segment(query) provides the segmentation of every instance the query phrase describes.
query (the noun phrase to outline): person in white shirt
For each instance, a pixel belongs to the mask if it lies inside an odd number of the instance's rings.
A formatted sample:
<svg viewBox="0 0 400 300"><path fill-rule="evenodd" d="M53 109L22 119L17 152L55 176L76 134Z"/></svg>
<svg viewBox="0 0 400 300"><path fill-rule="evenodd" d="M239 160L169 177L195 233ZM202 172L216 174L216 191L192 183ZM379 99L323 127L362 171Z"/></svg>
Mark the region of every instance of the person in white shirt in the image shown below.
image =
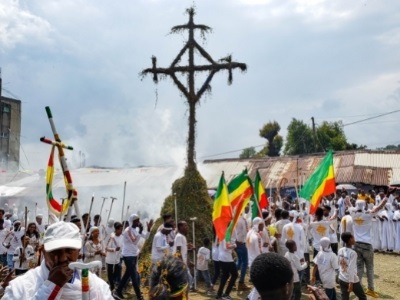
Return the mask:
<svg viewBox="0 0 400 300"><path fill-rule="evenodd" d="M36 227L41 237L43 236L45 229L45 224L43 224L43 215L41 214L37 214L35 220L36 218Z"/></svg>
<svg viewBox="0 0 400 300"><path fill-rule="evenodd" d="M329 221L323 220L323 210L320 206L316 210L315 215L316 221L310 223L309 227L310 233L313 239L313 243L312 241L314 255L312 256L314 257L316 256L320 248L320 242L321 238L326 237L330 238L330 229L331 221Z"/></svg>
<svg viewBox="0 0 400 300"><path fill-rule="evenodd" d="M92 226L89 231L89 235L88 239L85 244L85 263L88 263L94 261L101 261L103 256L104 258L105 256L105 252L103 246L103 244L99 237L99 231L98 227L94 226ZM100 269L96 268L91 270L91 271L96 273L96 275L100 276Z"/></svg>
<svg viewBox="0 0 400 300"><path fill-rule="evenodd" d="M278 240L278 251L283 257L288 250L285 245L285 241L282 241L281 237L282 233L283 226L290 223L289 216L289 212L286 210L282 210L281 215L280 213L281 219L275 223L275 225L277 232L275 236Z"/></svg>
<svg viewBox="0 0 400 300"><path fill-rule="evenodd" d="M395 244L394 251L398 253L400 253L400 206L398 203L395 211L393 216L393 220L395 225L395 233L396 231L395 240Z"/></svg>
<svg viewBox="0 0 400 300"><path fill-rule="evenodd" d="M77 261L82 243L79 230L75 224L60 221L49 226L44 235L44 260L40 265L11 281L6 289L2 300L9 300L22 299L26 300L43 299L61 299L70 300L82 298L82 285L80 271L69 269L69 263ZM113 300L108 284L89 271L89 282L90 300Z"/></svg>
<svg viewBox="0 0 400 300"><path fill-rule="evenodd" d="M338 260L336 254L332 252L330 240L325 237L320 240L320 250L317 255L313 260L314 264L313 273L311 283L315 285L317 269L319 271L320 279L322 283L329 300L336 300L336 272L339 268L338 264Z"/></svg>
<svg viewBox="0 0 400 300"><path fill-rule="evenodd" d="M208 267L210 259L210 251L208 247L210 246L210 239L208 238L204 238L203 241L203 245L199 250L197 254L197 263L196 267L197 271L197 277L202 277L204 280L206 284L207 290L207 294L208 296L212 295L214 290L212 285L209 271Z"/></svg>
<svg viewBox="0 0 400 300"><path fill-rule="evenodd" d="M295 300L300 300L301 298L301 287L300 280L298 272L299 272L307 268L308 264L304 260L304 258L300 259L296 254L297 246L294 240L287 240L285 244L285 245L288 250L284 257L288 259L291 264L291 267L294 275L293 276L293 295L292 299Z"/></svg>
<svg viewBox="0 0 400 300"><path fill-rule="evenodd" d="M153 220L150 220L147 226L147 234L143 233L143 226L140 222L140 217L136 214L132 214L129 219L129 227L126 228L123 233L123 241L122 252L123 260L125 264L126 268L125 272L117 289L113 293L114 298L119 299L124 299L122 292L130 278L132 281L133 287L138 300L144 300L143 296L141 292L137 277L138 276L137 269L137 259L139 251L138 246L141 237L147 238L153 224Z"/></svg>
<svg viewBox="0 0 400 300"><path fill-rule="evenodd" d="M213 226L214 238L211 248L212 248L211 254L213 262L214 272L212 273L214 273L213 277L211 281L212 285L214 286L220 276L220 265L218 257L219 248L219 244L218 237L216 236L214 227Z"/></svg>
<svg viewBox="0 0 400 300"><path fill-rule="evenodd" d="M281 240L286 243L287 240L291 240L295 241L297 247L296 254L300 259L304 259L304 249L306 241L305 233L302 226L300 224L296 223L298 216L299 215L297 211L290 211L289 214L291 223L284 225L282 232Z"/></svg>
<svg viewBox="0 0 400 300"><path fill-rule="evenodd" d="M347 245L338 251L339 268L339 280L341 292L342 300L350 300L349 295L353 291L360 300L368 300L361 285L359 277L357 275L357 254L352 248L355 242L354 237L348 232L344 232L341 236L342 241Z"/></svg>
<svg viewBox="0 0 400 300"><path fill-rule="evenodd" d="M264 224L264 220L259 217L255 217L253 220L253 225L252 229L248 232L247 236L246 241L249 257L248 263L250 268L255 258L262 253L263 241L261 235L262 230L263 232Z"/></svg>
<svg viewBox="0 0 400 300"><path fill-rule="evenodd" d="M114 225L115 231L109 235L108 239L105 242L105 246L106 256L105 260L107 268L107 272L108 282L110 286L110 290L113 291L115 287L115 283L120 281L119 277L121 273L122 266L121 265L121 251L123 242L123 238L122 234L123 226L120 222L115 222Z"/></svg>
<svg viewBox="0 0 400 300"><path fill-rule="evenodd" d="M14 263L15 275L18 276L23 274L27 272L31 266L31 262L33 261L35 257L35 253L33 248L29 243L29 237L24 235L21 238L22 245L17 247L15 251L13 259Z"/></svg>
<svg viewBox="0 0 400 300"><path fill-rule="evenodd" d="M379 212L378 217L380 218L381 222L381 229L380 233L381 241L381 249L382 251L391 252L394 250L395 243L394 239L395 235L395 227L393 223L393 217L392 206L388 201L385 205L385 209Z"/></svg>
<svg viewBox="0 0 400 300"><path fill-rule="evenodd" d="M357 207L357 211L351 213L353 220L353 225L355 244L354 249L357 254L357 263L358 277L362 280L363 275L365 266L367 273L368 288L365 294L372 296L376 298L379 296L374 290L374 255L373 250L371 233L372 223L373 218L379 210L383 208L387 201L387 198L385 198L381 201L380 205L376 206L373 210L365 212L364 209L365 205L361 202L356 202Z"/></svg>
<svg viewBox="0 0 400 300"><path fill-rule="evenodd" d="M167 240L167 236L173 229L173 227L171 223L165 223L160 230L154 236L152 244L151 256L151 260L154 265L158 262L165 256L170 255L169 250L170 246L173 246L173 242L168 243Z"/></svg>
<svg viewBox="0 0 400 300"><path fill-rule="evenodd" d="M217 300L231 300L230 292L231 292L234 285L238 276L238 271L236 266L233 260L232 251L236 246L236 244L229 241L222 240L219 244L219 260L222 273L221 278L220 284L217 293ZM229 278L229 281L224 293L224 288Z"/></svg>
<svg viewBox="0 0 400 300"><path fill-rule="evenodd" d="M14 266L13 258L15 250L17 247L22 245L21 241L21 237L25 234L25 230L22 226L21 228L21 223L19 220L15 220L13 224L13 230L8 232L7 236L6 237L3 242L3 244L7 249L7 264L10 270L12 270Z"/></svg>
<svg viewBox="0 0 400 300"><path fill-rule="evenodd" d="M186 235L187 235L189 229L188 224L184 221L179 221L178 224L178 232L175 237L173 248L173 254L178 257L184 262L187 267L189 262L188 259L188 250L193 250L193 246L191 243L187 243ZM193 278L190 272L189 267L188 270L188 276L191 289L193 286Z"/></svg>
<svg viewBox="0 0 400 300"><path fill-rule="evenodd" d="M240 275L238 285L238 291L245 291L251 288L244 283L245 277L248 267L248 250L246 246L246 238L248 231L248 225L245 216L249 211L249 206L246 206L244 211L239 218L236 226L234 232L234 236L236 236L236 246L235 250L237 257L236 265L239 271L240 269Z"/></svg>
<svg viewBox="0 0 400 300"><path fill-rule="evenodd" d="M9 231L8 229L4 228L4 219L0 219L0 264L3 266L7 266L7 249L3 243Z"/></svg>
<svg viewBox="0 0 400 300"><path fill-rule="evenodd" d="M323 205L323 211L324 219L332 222L329 227L329 236L331 244L331 248L334 253L337 254L338 250L337 226L338 210L339 209L335 209L333 214L331 214L331 206L327 205Z"/></svg>
<svg viewBox="0 0 400 300"><path fill-rule="evenodd" d="M353 234L354 236L353 224L353 220L350 214L350 212L348 209L345 211L345 215L341 218L340 222L339 231L340 236L343 232L349 232Z"/></svg>

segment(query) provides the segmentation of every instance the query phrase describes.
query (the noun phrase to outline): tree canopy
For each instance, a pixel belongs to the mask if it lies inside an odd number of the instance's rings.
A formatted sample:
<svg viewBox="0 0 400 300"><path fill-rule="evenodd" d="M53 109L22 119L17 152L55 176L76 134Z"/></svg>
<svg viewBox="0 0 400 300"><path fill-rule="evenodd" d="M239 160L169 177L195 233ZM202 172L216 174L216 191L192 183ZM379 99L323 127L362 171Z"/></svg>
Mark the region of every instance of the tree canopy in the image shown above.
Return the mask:
<svg viewBox="0 0 400 300"><path fill-rule="evenodd" d="M258 156L262 156L266 155L271 157L278 156L280 155L280 151L283 145L283 138L277 133L281 130L279 123L275 121L271 121L267 123L263 125L263 126L259 131L259 135L267 140L267 144L258 154Z"/></svg>

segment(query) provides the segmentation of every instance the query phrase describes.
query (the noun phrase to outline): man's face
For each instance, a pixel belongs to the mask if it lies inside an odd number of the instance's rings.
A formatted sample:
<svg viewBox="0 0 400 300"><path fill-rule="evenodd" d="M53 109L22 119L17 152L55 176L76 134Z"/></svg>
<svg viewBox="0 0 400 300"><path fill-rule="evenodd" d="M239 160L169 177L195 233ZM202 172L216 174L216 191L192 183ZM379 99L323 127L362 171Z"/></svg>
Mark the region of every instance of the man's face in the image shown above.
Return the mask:
<svg viewBox="0 0 400 300"><path fill-rule="evenodd" d="M66 267L69 263L77 261L79 254L79 249L63 248L59 249L48 252L44 250L44 256L46 264L46 265L50 271L51 270L57 266L66 265Z"/></svg>
<svg viewBox="0 0 400 300"><path fill-rule="evenodd" d="M94 218L94 222L96 226L97 225L100 223L100 218Z"/></svg>
<svg viewBox="0 0 400 300"><path fill-rule="evenodd" d="M14 226L13 225L15 231L17 231L20 227L20 223L15 223Z"/></svg>
<svg viewBox="0 0 400 300"><path fill-rule="evenodd" d="M123 227L119 227L121 228L115 229L115 233L118 237L119 236L122 234Z"/></svg>
<svg viewBox="0 0 400 300"><path fill-rule="evenodd" d="M187 234L188 230L188 225L186 222L184 223L180 226L180 232L185 235Z"/></svg>
<svg viewBox="0 0 400 300"><path fill-rule="evenodd" d="M263 231L264 227L264 223L262 222L258 225L258 229L260 232Z"/></svg>
<svg viewBox="0 0 400 300"><path fill-rule="evenodd" d="M323 214L325 217L329 216L329 210L325 208L323 208Z"/></svg>
<svg viewBox="0 0 400 300"><path fill-rule="evenodd" d="M40 226L42 223L42 218L40 217L36 217L36 221Z"/></svg>
<svg viewBox="0 0 400 300"><path fill-rule="evenodd" d="M138 227L140 223L140 219L135 219L137 220L132 221L132 227L134 228Z"/></svg>

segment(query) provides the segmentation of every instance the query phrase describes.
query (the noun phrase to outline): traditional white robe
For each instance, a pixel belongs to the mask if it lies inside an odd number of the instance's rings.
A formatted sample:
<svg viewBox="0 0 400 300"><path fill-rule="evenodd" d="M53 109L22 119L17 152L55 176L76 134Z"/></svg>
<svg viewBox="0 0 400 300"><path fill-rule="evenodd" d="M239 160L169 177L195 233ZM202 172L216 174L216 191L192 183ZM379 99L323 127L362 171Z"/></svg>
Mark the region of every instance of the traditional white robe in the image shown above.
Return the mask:
<svg viewBox="0 0 400 300"><path fill-rule="evenodd" d="M39 300L47 299L62 300L71 300L82 299L81 281L79 272L75 272L74 280L70 283L65 284L58 292L55 284L47 279L49 275L49 271L45 264L44 260L39 267L30 270L26 273L18 277L11 281L6 289L2 300L9 300L22 299L26 300L30 299ZM90 300L113 300L110 289L107 283L89 271ZM55 297L50 298L50 295L55 295Z"/></svg>

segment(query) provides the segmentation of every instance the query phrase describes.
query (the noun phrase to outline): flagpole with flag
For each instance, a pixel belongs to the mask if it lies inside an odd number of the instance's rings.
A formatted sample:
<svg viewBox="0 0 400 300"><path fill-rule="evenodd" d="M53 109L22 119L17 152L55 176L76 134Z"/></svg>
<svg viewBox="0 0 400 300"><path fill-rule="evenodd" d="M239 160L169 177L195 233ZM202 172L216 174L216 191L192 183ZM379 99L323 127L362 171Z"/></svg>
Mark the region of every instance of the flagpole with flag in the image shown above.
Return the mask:
<svg viewBox="0 0 400 300"><path fill-rule="evenodd" d="M257 169L254 182L254 188L255 202L252 208L252 219L253 219L258 216L261 217L262 215L262 209L268 207L269 203L269 201L264 188L258 169Z"/></svg>
<svg viewBox="0 0 400 300"><path fill-rule="evenodd" d="M321 162L312 174L305 183L303 187L300 192L300 197L301 197L310 202L310 214L314 214L317 207L318 207L323 196L329 195L336 192L336 185L335 180L333 162L333 153L331 149L330 149Z"/></svg>
<svg viewBox="0 0 400 300"><path fill-rule="evenodd" d="M214 199L213 206L213 210L212 217L214 226L218 240L222 241L225 237L228 226L232 219L232 212L229 200L228 189L225 180L224 176L224 172L222 172L216 194Z"/></svg>
<svg viewBox="0 0 400 300"><path fill-rule="evenodd" d="M254 191L252 184L247 172L246 168L242 173L238 175L228 184L229 198L230 203L232 208L232 220L230 223L226 233L225 240L230 242L232 234L238 221L240 216L249 202L252 195Z"/></svg>

